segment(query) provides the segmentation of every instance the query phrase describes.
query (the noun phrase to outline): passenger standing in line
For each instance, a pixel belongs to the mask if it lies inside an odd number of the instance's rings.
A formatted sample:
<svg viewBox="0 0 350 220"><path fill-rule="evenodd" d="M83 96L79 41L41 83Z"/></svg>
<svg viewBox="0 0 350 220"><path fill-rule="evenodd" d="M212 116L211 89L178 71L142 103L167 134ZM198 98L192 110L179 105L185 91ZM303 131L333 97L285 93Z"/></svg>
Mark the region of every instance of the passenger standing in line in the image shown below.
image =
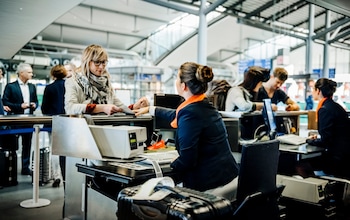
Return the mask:
<svg viewBox="0 0 350 220"><path fill-rule="evenodd" d="M70 62L64 65L64 66L67 71L67 74L66 78L69 78L75 73L76 67L73 63Z"/></svg>
<svg viewBox="0 0 350 220"><path fill-rule="evenodd" d="M285 109L287 111L298 111L300 108L298 104L294 101L283 91L280 88L287 79L288 77L288 73L286 69L279 67L278 67L274 69L273 73L268 81L263 83L259 90L257 95L254 99L254 101L260 102L264 99L270 98L272 103L276 104L276 105L280 102L282 102L287 105Z"/></svg>
<svg viewBox="0 0 350 220"><path fill-rule="evenodd" d="M10 135L0 135L0 147L4 149L9 149L13 151L16 151L18 147L18 140L15 133ZM11 110L8 106L4 106L2 101L1 98L1 94L0 97L0 115L5 115L5 112L9 112ZM5 75L6 71L2 63L0 61L0 81ZM5 129L11 127L9 126L0 126L0 129Z"/></svg>
<svg viewBox="0 0 350 220"><path fill-rule="evenodd" d="M227 99L226 97L225 111L230 111L249 112L257 110L261 110L263 107L263 102L252 102L253 98L257 93L263 82L265 82L270 78L269 74L270 70L257 66L253 66L248 68L244 75L244 79L242 83L237 86L232 87L228 92ZM273 110L277 110L277 107L274 103Z"/></svg>
<svg viewBox="0 0 350 220"><path fill-rule="evenodd" d="M170 165L176 173L180 174L182 178L183 186L201 191L211 190L229 184L237 180L238 170L237 163L232 155L227 137L227 132L221 116L214 106L210 103L205 94L208 87L208 82L212 81L214 75L211 67L205 66L191 62L186 62L180 66L176 81L176 87L178 94L186 100L176 109L171 109L153 106L143 108L135 111L137 116L148 112L152 115L168 120L172 127L177 129L175 140L175 144L179 155Z"/></svg>
<svg viewBox="0 0 350 220"><path fill-rule="evenodd" d="M1 98L1 94L0 97L0 115L4 115L6 111L7 112L11 111L11 110L8 106L4 106L2 101ZM0 80L4 78L2 77L5 77L6 71L3 65L2 64L1 62L0 65L1 63L0 68Z"/></svg>
<svg viewBox="0 0 350 220"><path fill-rule="evenodd" d="M100 46L93 44L84 49L82 56L82 60L80 68L81 72L77 72L70 78L66 79L65 84L66 91L65 94L65 106L66 114L83 114L81 113L94 114L103 113L110 115L117 112L124 112L128 107L123 104L116 96L111 83L111 78L109 73L106 68L108 61L108 54L106 50Z"/></svg>
<svg viewBox="0 0 350 220"><path fill-rule="evenodd" d="M64 99L65 89L64 85L65 81L64 79L67 75L67 71L63 65L57 65L51 68L50 75L54 81L50 84L45 87L43 97L41 108L43 114L50 115L56 115L65 114L64 105ZM59 157L62 156L55 155L51 155L52 172L54 181L52 185L54 187L59 187L61 181L60 176L62 175L64 181L64 176L65 171L64 166L60 168ZM51 145L51 131L50 134L50 147Z"/></svg>
<svg viewBox="0 0 350 220"><path fill-rule="evenodd" d="M28 81L33 78L33 70L30 64L20 63L17 68L18 79L14 82L8 83L5 87L3 98L3 104L11 109L7 114L33 114L38 105L38 100L35 85ZM22 139L22 166L21 175L30 175L31 171L29 167L30 163L30 157L32 137L32 133L25 133L20 135ZM21 126L23 129L24 127L28 128L28 126Z"/></svg>
<svg viewBox="0 0 350 220"><path fill-rule="evenodd" d="M306 96L307 96L305 100L306 105L305 106L305 110L313 110L314 104L312 93L312 91L314 87L315 81L312 79L311 78L308 82L308 84Z"/></svg>
<svg viewBox="0 0 350 220"><path fill-rule="evenodd" d="M327 174L333 175L339 177L350 179L350 138L349 134L350 128L350 121L347 113L344 108L334 101L332 97L337 87L337 83L327 78L319 78L315 84L312 93L314 99L319 101L316 111L316 119L318 127L318 132L321 138L317 138L317 135L310 136L306 143L322 147L326 149L326 150L321 158L310 165L316 169L319 168Z"/></svg>

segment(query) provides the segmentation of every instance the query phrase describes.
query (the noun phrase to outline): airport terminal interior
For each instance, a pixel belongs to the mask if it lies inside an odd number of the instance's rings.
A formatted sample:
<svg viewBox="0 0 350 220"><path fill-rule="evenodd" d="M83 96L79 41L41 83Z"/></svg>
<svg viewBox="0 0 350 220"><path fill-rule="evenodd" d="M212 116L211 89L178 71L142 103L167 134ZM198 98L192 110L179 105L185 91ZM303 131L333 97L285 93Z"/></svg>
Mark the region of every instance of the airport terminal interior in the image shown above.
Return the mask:
<svg viewBox="0 0 350 220"><path fill-rule="evenodd" d="M319 101L313 100L311 94L314 87L310 82L315 82L320 78L328 78L336 82L336 90L332 98L350 115L350 2L346 0L68 0L61 1L47 0L5 0L0 2L0 26L3 31L0 41L0 67L3 71L3 76L0 80L0 94L2 98L6 85L17 80L17 66L22 63L30 63L34 74L30 82L35 85L39 105L33 114L6 115L0 116L0 136L7 138L16 136L16 146L10 147L0 147L0 219L8 220L61 219L69 220L94 219L167 219L172 214L188 208L180 205L187 199L194 203L202 200L211 205L208 211L191 207L181 220L202 212L215 212L216 216L209 217L197 216L192 219L254 219L258 216L268 219L292 220L297 219L324 219L345 220L350 219L350 179L327 174L318 169L309 176L298 169L300 164L322 157L328 150L307 144L306 137L318 134L317 114ZM270 100L264 100L262 111L238 112L219 111L225 125L232 154L241 168L237 192L237 200L227 200L225 196L183 189L181 193L181 183L173 187L159 200L141 200L137 192L142 184L157 177L179 178L170 167L170 163L178 154L175 148L176 130L167 123L148 114L135 116L127 112L113 115L69 115L49 116L42 113L41 106L45 88L54 81L50 76L50 69L57 65L73 64L77 67L81 66L82 52L90 44L100 45L108 51L109 59L105 66L109 73L114 92L127 107L142 97L146 97L151 105L176 109L184 99L177 94L175 82L180 65L189 61L213 67L215 81L225 81L232 87L240 85L249 66L259 66L272 71L280 66L288 72L288 79L279 87L300 107L299 111L285 111L286 103L276 103L277 110L273 112ZM30 160L31 173L23 173L21 161L22 155L22 133L32 132ZM60 173L59 182L54 177L53 159L59 161L59 155L65 158L65 178ZM207 94L214 106L218 109L217 94ZM162 191L159 183L152 189ZM165 202L176 200L169 208ZM178 197L169 197L169 191ZM161 218L154 217L161 212Z"/></svg>

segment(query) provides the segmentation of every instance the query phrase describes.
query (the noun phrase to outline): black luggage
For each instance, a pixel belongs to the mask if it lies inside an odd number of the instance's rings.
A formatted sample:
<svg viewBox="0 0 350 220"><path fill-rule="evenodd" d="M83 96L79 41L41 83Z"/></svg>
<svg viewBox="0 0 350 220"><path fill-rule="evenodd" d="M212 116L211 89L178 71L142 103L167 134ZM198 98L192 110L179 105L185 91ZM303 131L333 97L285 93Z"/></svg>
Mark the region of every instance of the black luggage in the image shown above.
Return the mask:
<svg viewBox="0 0 350 220"><path fill-rule="evenodd" d="M12 151L8 150L0 149L0 187L9 186L13 186L18 184L17 177L17 158L16 151Z"/></svg>
<svg viewBox="0 0 350 220"><path fill-rule="evenodd" d="M4 135L0 135L0 147L5 150L14 151L18 150L18 135L14 134L8 134Z"/></svg>
<svg viewBox="0 0 350 220"><path fill-rule="evenodd" d="M45 147L40 149L40 153L39 174L39 185L43 186L43 185L47 184L50 180L50 151L49 147ZM34 156L33 154L32 157L32 171L34 168ZM32 153L34 154L34 152Z"/></svg>
<svg viewBox="0 0 350 220"><path fill-rule="evenodd" d="M117 200L118 202L117 216L119 220L129 220L148 219L146 220L159 219L184 220L188 219L209 220L218 219L223 220L228 219L232 219L233 209L229 200L209 194L181 187L157 186L154 191L162 191L166 196L160 200L142 199L134 199L133 196L137 193L141 186L137 186L135 187L128 187L119 192Z"/></svg>

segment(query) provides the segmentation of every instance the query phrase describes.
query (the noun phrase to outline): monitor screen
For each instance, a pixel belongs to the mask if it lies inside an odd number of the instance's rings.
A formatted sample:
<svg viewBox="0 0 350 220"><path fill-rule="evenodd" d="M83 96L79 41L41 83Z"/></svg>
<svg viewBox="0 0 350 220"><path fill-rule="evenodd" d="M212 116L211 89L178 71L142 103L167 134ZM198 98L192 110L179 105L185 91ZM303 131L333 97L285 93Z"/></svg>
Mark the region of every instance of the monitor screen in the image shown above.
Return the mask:
<svg viewBox="0 0 350 220"><path fill-rule="evenodd" d="M264 104L262 112L263 118L264 118L265 124L268 128L268 132L271 136L272 133L276 133L277 126L276 125L274 114L272 109L271 100L272 99L263 99Z"/></svg>
<svg viewBox="0 0 350 220"><path fill-rule="evenodd" d="M184 101L184 98L182 96L175 94L171 94L155 93L154 96L154 106L158 106L163 107L175 109ZM155 123L155 129L172 129L169 122L167 120L163 120L159 118L156 118L154 119Z"/></svg>

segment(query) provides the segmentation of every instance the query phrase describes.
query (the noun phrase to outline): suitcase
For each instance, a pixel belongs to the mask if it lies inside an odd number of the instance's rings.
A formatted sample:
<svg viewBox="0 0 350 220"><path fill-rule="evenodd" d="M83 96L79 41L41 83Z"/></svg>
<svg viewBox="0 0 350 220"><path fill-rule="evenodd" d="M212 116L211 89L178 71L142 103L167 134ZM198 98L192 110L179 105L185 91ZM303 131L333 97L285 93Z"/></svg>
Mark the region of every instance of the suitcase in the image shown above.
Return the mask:
<svg viewBox="0 0 350 220"><path fill-rule="evenodd" d="M14 134L7 134L3 135L0 135L0 147L5 150L14 151L18 150L18 135Z"/></svg>
<svg viewBox="0 0 350 220"><path fill-rule="evenodd" d="M12 151L8 150L0 149L0 187L9 186L14 186L18 184L17 177L17 156L16 151Z"/></svg>
<svg viewBox="0 0 350 220"><path fill-rule="evenodd" d="M155 188L155 191L164 191L166 196L160 200L140 199L134 199L133 196L137 193L141 186L137 186L135 187L131 187L125 188L119 192L117 200L118 206L116 215L119 220L131 220L148 219L146 220L159 219L184 220L189 219L208 220L219 219L221 220L232 219L233 215L233 208L229 200L209 194L182 187L178 187L160 186Z"/></svg>
<svg viewBox="0 0 350 220"><path fill-rule="evenodd" d="M47 184L50 180L50 151L49 147L44 147L46 148L40 148L40 154L39 159L40 157L39 170L39 185L43 186L43 185ZM32 158L32 170L34 170L34 153L33 151Z"/></svg>

